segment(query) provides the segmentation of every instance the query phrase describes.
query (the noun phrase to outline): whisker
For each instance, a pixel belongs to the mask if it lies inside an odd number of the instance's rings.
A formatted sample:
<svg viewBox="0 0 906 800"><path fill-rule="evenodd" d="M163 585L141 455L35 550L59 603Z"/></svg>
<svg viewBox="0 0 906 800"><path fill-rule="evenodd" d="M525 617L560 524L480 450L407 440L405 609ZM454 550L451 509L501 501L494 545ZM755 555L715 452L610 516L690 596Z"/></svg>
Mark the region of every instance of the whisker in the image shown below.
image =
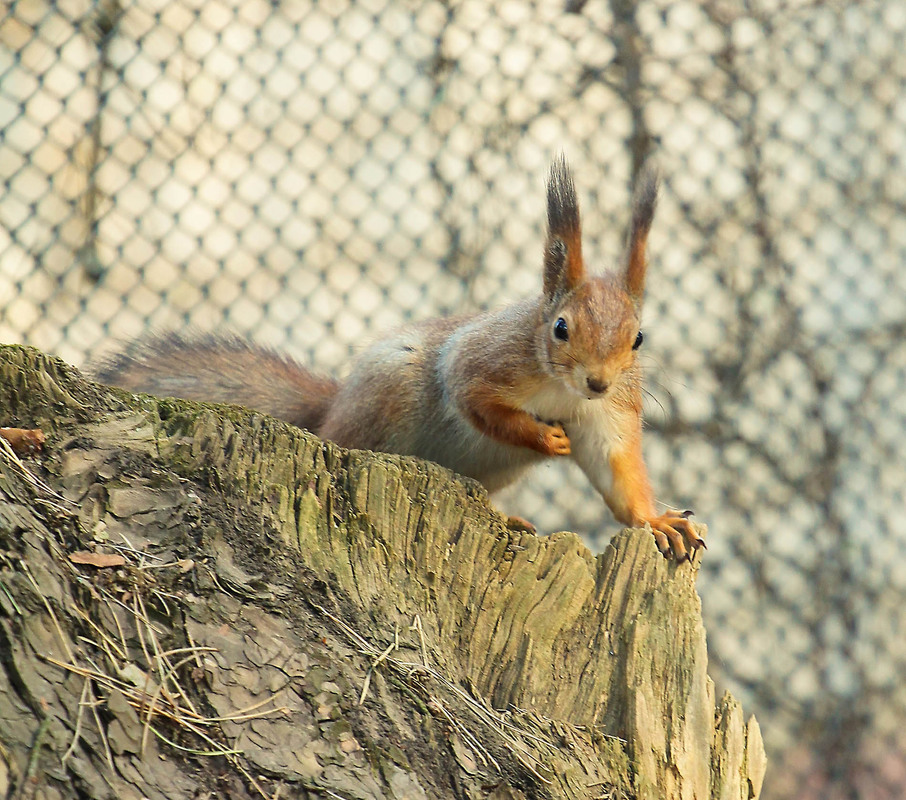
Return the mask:
<svg viewBox="0 0 906 800"><path fill-rule="evenodd" d="M665 424L668 418L668 413L666 408L657 397L657 396L646 388L643 388L643 392L660 410Z"/></svg>

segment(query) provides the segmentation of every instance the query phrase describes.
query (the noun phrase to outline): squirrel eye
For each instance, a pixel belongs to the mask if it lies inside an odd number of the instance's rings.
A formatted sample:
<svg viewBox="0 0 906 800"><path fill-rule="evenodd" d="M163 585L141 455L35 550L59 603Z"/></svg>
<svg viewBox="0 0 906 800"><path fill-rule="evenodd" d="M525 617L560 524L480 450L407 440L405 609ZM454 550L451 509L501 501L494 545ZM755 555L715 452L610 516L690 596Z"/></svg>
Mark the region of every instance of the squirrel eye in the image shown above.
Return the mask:
<svg viewBox="0 0 906 800"><path fill-rule="evenodd" d="M569 337L568 327L565 319L561 317L555 322L553 330L556 338L566 342Z"/></svg>
<svg viewBox="0 0 906 800"><path fill-rule="evenodd" d="M639 331L636 338L632 348L633 350L637 350L642 344L644 340L643 333Z"/></svg>

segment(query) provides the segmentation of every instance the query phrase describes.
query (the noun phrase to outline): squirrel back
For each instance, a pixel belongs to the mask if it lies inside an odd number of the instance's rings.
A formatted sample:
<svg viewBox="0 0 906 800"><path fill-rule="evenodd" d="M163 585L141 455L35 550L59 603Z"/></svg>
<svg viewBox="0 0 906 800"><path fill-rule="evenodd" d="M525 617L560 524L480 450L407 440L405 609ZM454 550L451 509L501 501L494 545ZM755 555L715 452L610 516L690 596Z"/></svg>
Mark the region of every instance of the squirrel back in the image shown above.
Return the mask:
<svg viewBox="0 0 906 800"><path fill-rule="evenodd" d="M91 370L96 380L132 391L212 403L236 404L263 412L309 430L318 431L339 388L339 381L315 374L290 358L264 347L251 345L234 336L206 334L194 336L166 333L148 335L130 343L123 351L103 361Z"/></svg>

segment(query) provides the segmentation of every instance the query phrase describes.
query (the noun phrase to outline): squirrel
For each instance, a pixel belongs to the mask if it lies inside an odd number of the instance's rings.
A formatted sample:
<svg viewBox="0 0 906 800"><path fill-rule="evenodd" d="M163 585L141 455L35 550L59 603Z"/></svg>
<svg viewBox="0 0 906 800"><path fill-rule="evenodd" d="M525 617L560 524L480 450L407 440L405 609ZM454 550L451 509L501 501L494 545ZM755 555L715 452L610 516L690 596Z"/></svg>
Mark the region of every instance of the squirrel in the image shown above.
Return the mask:
<svg viewBox="0 0 906 800"><path fill-rule="evenodd" d="M633 202L627 250L619 272L589 276L582 255L579 206L571 171L562 155L552 165L547 186L548 233L543 258L543 293L495 311L415 322L375 342L356 358L347 380L318 376L289 358L229 336L184 337L173 333L142 337L94 370L97 380L135 391L202 401L237 404L268 413L345 447L418 456L478 480L492 493L514 482L531 466L547 458L571 458L581 468L619 522L631 526L650 526L660 553L683 562L705 544L684 511L658 513L642 453L642 387L637 352L643 341L640 319L647 265L646 246L656 204L658 180L654 169L642 170Z"/></svg>

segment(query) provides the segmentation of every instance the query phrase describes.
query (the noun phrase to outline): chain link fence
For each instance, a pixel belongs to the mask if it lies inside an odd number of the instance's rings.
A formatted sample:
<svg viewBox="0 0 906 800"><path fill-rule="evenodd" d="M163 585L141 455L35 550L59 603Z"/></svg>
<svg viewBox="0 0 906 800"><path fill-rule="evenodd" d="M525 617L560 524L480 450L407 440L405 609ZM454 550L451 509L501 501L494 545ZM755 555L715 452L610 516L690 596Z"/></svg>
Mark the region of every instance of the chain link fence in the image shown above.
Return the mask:
<svg viewBox="0 0 906 800"><path fill-rule="evenodd" d="M715 677L760 716L771 759L765 796L773 798L900 798L906 790L906 574L899 561L906 549L906 213L906 6L900 0L845 2L568 0L558 3L374 0L356 3L247 0L17 1L0 21L0 341L31 343L78 365L149 329L228 329L337 373L363 342L407 320L496 305L540 290L545 180L550 159L562 148L573 165L584 213L586 256L604 266L621 253L632 176L651 151L665 178L654 231L645 325L649 403L647 455L660 498L696 509L711 528L700 584ZM569 527L600 548L616 526L578 471L552 464L498 502L549 530Z"/></svg>

